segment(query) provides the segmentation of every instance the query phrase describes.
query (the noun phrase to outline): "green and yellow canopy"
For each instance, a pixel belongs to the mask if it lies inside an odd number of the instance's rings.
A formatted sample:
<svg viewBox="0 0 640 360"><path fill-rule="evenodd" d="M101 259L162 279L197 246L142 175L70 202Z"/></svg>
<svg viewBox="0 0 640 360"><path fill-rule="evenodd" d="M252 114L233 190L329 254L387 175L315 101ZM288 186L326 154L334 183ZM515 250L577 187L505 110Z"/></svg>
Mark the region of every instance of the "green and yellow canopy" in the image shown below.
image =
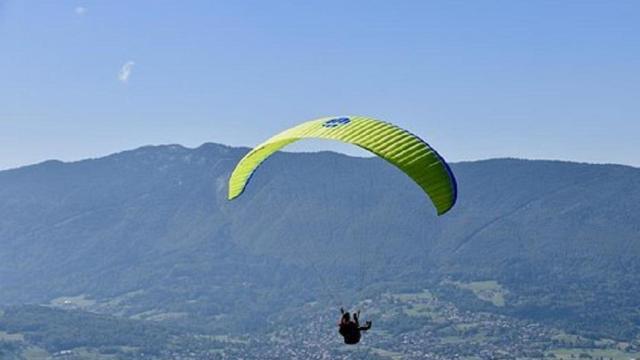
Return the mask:
<svg viewBox="0 0 640 360"><path fill-rule="evenodd" d="M393 164L417 183L429 197L440 215L451 209L455 203L457 195L457 185L453 174L443 158L423 140L407 131L392 124L371 118L359 116L346 116L342 117L329 117L308 121L286 130L272 137L252 150L242 158L230 176L228 199L233 199L242 194L252 175L261 163L271 155L289 144L302 139L313 138L335 140L356 145L369 151Z"/></svg>

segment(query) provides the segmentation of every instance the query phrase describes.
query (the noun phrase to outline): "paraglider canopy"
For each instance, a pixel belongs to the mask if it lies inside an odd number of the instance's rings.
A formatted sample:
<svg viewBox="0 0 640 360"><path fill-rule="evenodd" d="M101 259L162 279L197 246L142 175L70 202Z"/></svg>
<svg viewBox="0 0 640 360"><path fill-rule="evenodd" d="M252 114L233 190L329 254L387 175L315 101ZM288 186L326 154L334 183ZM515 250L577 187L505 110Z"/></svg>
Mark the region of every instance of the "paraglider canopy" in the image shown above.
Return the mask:
<svg viewBox="0 0 640 360"><path fill-rule="evenodd" d="M356 145L369 151L393 164L415 181L430 198L440 216L452 208L457 198L457 185L453 174L445 160L430 146L426 142L409 132L390 123L362 116L342 116L340 117L327 117L305 122L279 133L253 149L242 158L233 171L229 180L229 189L228 198L231 200L241 195L258 166L271 155L287 145L302 139L314 138L335 140Z"/></svg>

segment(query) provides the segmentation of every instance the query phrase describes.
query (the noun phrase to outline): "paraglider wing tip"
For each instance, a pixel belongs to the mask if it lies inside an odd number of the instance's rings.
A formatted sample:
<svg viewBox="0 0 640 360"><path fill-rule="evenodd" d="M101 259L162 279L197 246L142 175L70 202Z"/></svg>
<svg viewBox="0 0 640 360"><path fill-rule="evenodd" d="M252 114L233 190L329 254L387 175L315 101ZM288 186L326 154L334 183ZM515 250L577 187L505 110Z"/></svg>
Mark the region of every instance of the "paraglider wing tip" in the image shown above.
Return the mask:
<svg viewBox="0 0 640 360"><path fill-rule="evenodd" d="M228 185L229 188L228 189L227 199L230 201L236 198L243 192L242 190L238 191L238 190L233 188L231 179L230 178Z"/></svg>
<svg viewBox="0 0 640 360"><path fill-rule="evenodd" d="M243 191L237 192L235 192L229 191L227 198L229 202L230 201L233 200L239 196L242 192Z"/></svg>
<svg viewBox="0 0 640 360"><path fill-rule="evenodd" d="M439 216L441 216L447 213L455 206L457 199L457 194L455 186L454 187L454 191L453 198L449 204L448 204L444 207L440 207L436 208L438 217Z"/></svg>

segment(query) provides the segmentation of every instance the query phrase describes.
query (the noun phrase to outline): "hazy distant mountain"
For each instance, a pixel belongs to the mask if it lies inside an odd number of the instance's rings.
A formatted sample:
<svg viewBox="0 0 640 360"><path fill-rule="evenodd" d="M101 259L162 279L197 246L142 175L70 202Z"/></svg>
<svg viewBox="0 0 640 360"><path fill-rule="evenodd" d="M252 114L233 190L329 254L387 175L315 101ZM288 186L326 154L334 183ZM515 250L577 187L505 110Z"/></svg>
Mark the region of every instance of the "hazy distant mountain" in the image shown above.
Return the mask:
<svg viewBox="0 0 640 360"><path fill-rule="evenodd" d="M451 212L438 218L428 199L410 179L382 160L355 158L333 153L278 153L258 170L245 194L233 202L226 201L226 181L234 164L247 150L208 143L194 150L178 146L145 147L101 158L69 163L56 161L0 172L0 303L46 303L58 298L100 312L159 320L167 319L206 327L248 330L259 328L290 309L313 300L347 302L392 289L420 289L430 287L468 307L553 323L565 328L625 338L640 334L640 169L622 166L502 159L453 164L459 185L459 202ZM450 284L495 279L505 290L505 307L478 300L470 291ZM345 287L358 290L344 295Z"/></svg>

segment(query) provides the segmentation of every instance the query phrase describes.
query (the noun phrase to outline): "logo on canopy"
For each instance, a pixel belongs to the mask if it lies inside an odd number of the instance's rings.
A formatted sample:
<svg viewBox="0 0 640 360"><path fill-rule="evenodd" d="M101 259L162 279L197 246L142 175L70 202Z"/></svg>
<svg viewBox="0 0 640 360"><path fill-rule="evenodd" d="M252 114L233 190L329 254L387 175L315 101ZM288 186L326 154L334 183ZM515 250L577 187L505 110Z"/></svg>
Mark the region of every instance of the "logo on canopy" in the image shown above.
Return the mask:
<svg viewBox="0 0 640 360"><path fill-rule="evenodd" d="M347 117L342 117L338 118L334 118L326 121L322 124L323 127L330 128L334 128L340 126L345 125L351 122L351 120Z"/></svg>

